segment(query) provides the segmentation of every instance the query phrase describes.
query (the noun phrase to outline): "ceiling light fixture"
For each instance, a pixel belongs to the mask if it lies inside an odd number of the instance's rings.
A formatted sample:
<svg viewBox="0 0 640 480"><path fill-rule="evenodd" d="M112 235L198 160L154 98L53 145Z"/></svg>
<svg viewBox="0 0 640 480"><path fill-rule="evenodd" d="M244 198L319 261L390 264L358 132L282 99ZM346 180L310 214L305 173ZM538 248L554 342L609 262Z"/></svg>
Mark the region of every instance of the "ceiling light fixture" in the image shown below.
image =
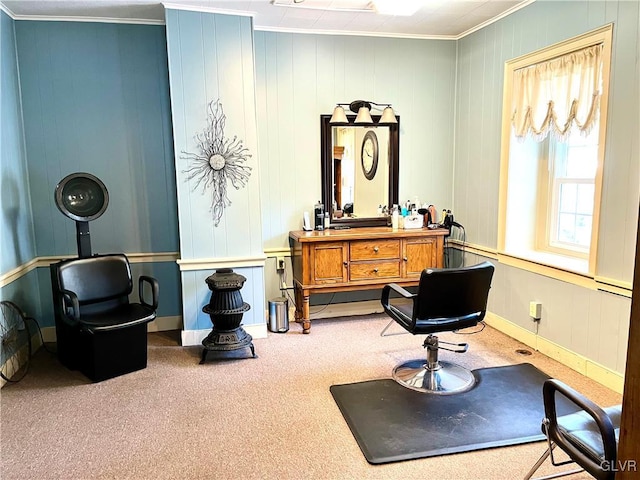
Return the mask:
<svg viewBox="0 0 640 480"><path fill-rule="evenodd" d="M393 109L390 104L384 104L362 100L357 100L350 103L338 103L334 109L332 116L329 123L333 125L348 125L349 121L346 115L344 107L346 106L352 112L357 114L353 124L357 125L370 125L374 124L371 114L371 109L381 110L382 114L378 122L379 125L397 124L397 120Z"/></svg>

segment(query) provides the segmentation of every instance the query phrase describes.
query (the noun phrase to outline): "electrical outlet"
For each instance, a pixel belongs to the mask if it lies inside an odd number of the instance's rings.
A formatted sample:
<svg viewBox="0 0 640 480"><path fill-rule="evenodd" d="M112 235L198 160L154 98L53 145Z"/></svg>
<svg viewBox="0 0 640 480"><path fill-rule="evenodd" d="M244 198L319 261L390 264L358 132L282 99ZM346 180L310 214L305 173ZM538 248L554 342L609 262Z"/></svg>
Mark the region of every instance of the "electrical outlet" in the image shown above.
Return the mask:
<svg viewBox="0 0 640 480"><path fill-rule="evenodd" d="M539 321L541 318L542 305L541 302L537 302L534 301L530 302L529 313L530 317L535 321Z"/></svg>
<svg viewBox="0 0 640 480"><path fill-rule="evenodd" d="M276 257L276 271L279 272L284 271L285 269L285 257L283 256L280 256Z"/></svg>

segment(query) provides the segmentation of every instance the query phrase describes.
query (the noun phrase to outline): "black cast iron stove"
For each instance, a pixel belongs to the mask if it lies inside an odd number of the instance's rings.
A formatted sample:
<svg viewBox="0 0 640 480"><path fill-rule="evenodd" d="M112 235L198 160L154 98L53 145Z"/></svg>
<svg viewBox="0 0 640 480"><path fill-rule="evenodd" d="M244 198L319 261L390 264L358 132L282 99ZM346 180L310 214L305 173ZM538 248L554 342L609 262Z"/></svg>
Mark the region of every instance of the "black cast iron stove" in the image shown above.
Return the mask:
<svg viewBox="0 0 640 480"><path fill-rule="evenodd" d="M202 308L203 312L209 315L214 329L202 342L204 347L200 364L204 364L209 351L228 352L249 347L253 357L256 357L251 335L247 333L240 325L244 313L250 309L250 305L243 301L240 290L247 278L236 273L231 269L226 268L217 270L205 280L211 292L210 303Z"/></svg>

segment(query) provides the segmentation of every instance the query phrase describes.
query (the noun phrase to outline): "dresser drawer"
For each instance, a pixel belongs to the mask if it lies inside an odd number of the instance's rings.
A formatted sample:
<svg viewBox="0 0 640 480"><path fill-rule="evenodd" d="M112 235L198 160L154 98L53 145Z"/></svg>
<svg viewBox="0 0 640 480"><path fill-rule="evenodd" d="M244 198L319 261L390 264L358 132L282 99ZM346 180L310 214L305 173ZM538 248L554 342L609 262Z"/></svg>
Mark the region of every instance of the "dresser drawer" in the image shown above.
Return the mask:
<svg viewBox="0 0 640 480"><path fill-rule="evenodd" d="M389 261L385 262L374 262L350 263L350 269L349 276L350 280L359 280L383 278L392 278L400 276L400 266L399 261Z"/></svg>
<svg viewBox="0 0 640 480"><path fill-rule="evenodd" d="M352 241L350 244L350 261L385 259L393 259L400 258L400 240L392 239L383 239L381 240L366 240Z"/></svg>

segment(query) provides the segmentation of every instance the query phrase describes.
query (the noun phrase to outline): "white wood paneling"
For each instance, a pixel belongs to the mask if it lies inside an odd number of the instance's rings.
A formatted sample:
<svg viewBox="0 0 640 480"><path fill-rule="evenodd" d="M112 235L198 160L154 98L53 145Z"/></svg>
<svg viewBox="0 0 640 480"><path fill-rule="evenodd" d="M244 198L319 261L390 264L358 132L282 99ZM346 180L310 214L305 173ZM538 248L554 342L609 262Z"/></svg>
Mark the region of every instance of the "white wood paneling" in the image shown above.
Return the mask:
<svg viewBox="0 0 640 480"><path fill-rule="evenodd" d="M612 293L579 286L503 264L496 260L476 254L467 253L464 258L467 266L487 260L493 263L496 268L489 297L488 310L494 314L506 319L523 331L531 332L532 338L536 337L555 344L621 374L624 374L631 302L630 298ZM542 302L542 318L538 325L528 316L530 301Z"/></svg>
<svg viewBox="0 0 640 480"><path fill-rule="evenodd" d="M202 311L203 307L208 304L212 293L206 283L206 278L213 274L216 270L201 270L199 271L185 271L181 272L183 288L183 314L184 330L203 330L212 328L210 317ZM266 324L265 311L263 267L234 267L233 272L244 276L246 280L240 292L244 301L250 305L251 309L243 314L242 325L259 325Z"/></svg>
<svg viewBox="0 0 640 480"><path fill-rule="evenodd" d="M174 131L181 248L182 259L244 256L262 254L261 220L259 194L259 160L256 127L252 29L251 18L171 10L167 10L167 36ZM223 135L227 139L239 138L251 155L247 163L252 169L247 185L236 190L228 181L227 190L231 205L226 208L219 226L214 228L211 210L211 188L204 191L199 187L194 190L195 180L187 181L186 171L191 164L183 152L199 153L194 135L203 133L208 124L208 103L220 99L226 118Z"/></svg>
<svg viewBox="0 0 640 480"><path fill-rule="evenodd" d="M502 74L505 61L585 32L614 21L614 43L602 207L603 226L600 230L597 275L627 282L631 281L632 273L640 173L637 133L639 126L638 86L640 81L636 59L638 54L639 2L537 2L459 41L457 93L456 146L454 187L456 219L466 226L469 241L476 244L496 247L500 142L499 129L502 101Z"/></svg>
<svg viewBox="0 0 640 480"><path fill-rule="evenodd" d="M501 120L503 71L505 61L586 32L609 23L614 22L607 139L596 276L611 279L616 283L629 284L632 278L640 175L638 136L640 113L638 100L640 80L637 61L639 53L640 3L622 1L600 2L536 2L509 16L458 41L458 60L454 202L456 220L465 225L468 242L492 249L497 247L497 230L500 148L499 127ZM534 300L543 302L543 318L539 326L539 336L618 372L623 372L629 323L630 301L628 297L572 284L505 265L499 265L492 291L492 311L525 329L535 331L535 326L528 316L528 302Z"/></svg>
<svg viewBox="0 0 640 480"><path fill-rule="evenodd" d="M640 27L640 2L631 2L619 1L615 17L611 75L610 84L609 112L604 170L604 179L601 217L603 224L600 231L597 274L603 276L631 282L633 275L633 270L638 212L638 193L640 189L640 149L638 141L638 133L640 129L640 121L638 56L640 51L640 42L638 38ZM610 6L607 6L607 15L611 12Z"/></svg>
<svg viewBox="0 0 640 480"><path fill-rule="evenodd" d="M211 321L201 310L209 301L210 293L205 282L206 277L213 273L211 266L221 259L235 260L224 265L248 277L242 292L252 309L243 318L246 324L264 324L265 293L263 275L263 260L258 266L248 267L248 259L264 258L262 238L260 192L260 175L256 115L253 31L251 18L167 9L166 18L178 200L181 266L189 269L182 272L182 287L184 331L211 329ZM196 180L188 181L187 170L192 163L183 152L199 153L195 136L202 133L208 126L208 104L217 100L221 102L226 119L223 132L225 140L240 139L251 155L246 164L253 169L246 186L237 189L227 181L227 193L232 205L226 207L218 227L214 226L211 208L212 187L202 190L202 185L194 190Z"/></svg>

